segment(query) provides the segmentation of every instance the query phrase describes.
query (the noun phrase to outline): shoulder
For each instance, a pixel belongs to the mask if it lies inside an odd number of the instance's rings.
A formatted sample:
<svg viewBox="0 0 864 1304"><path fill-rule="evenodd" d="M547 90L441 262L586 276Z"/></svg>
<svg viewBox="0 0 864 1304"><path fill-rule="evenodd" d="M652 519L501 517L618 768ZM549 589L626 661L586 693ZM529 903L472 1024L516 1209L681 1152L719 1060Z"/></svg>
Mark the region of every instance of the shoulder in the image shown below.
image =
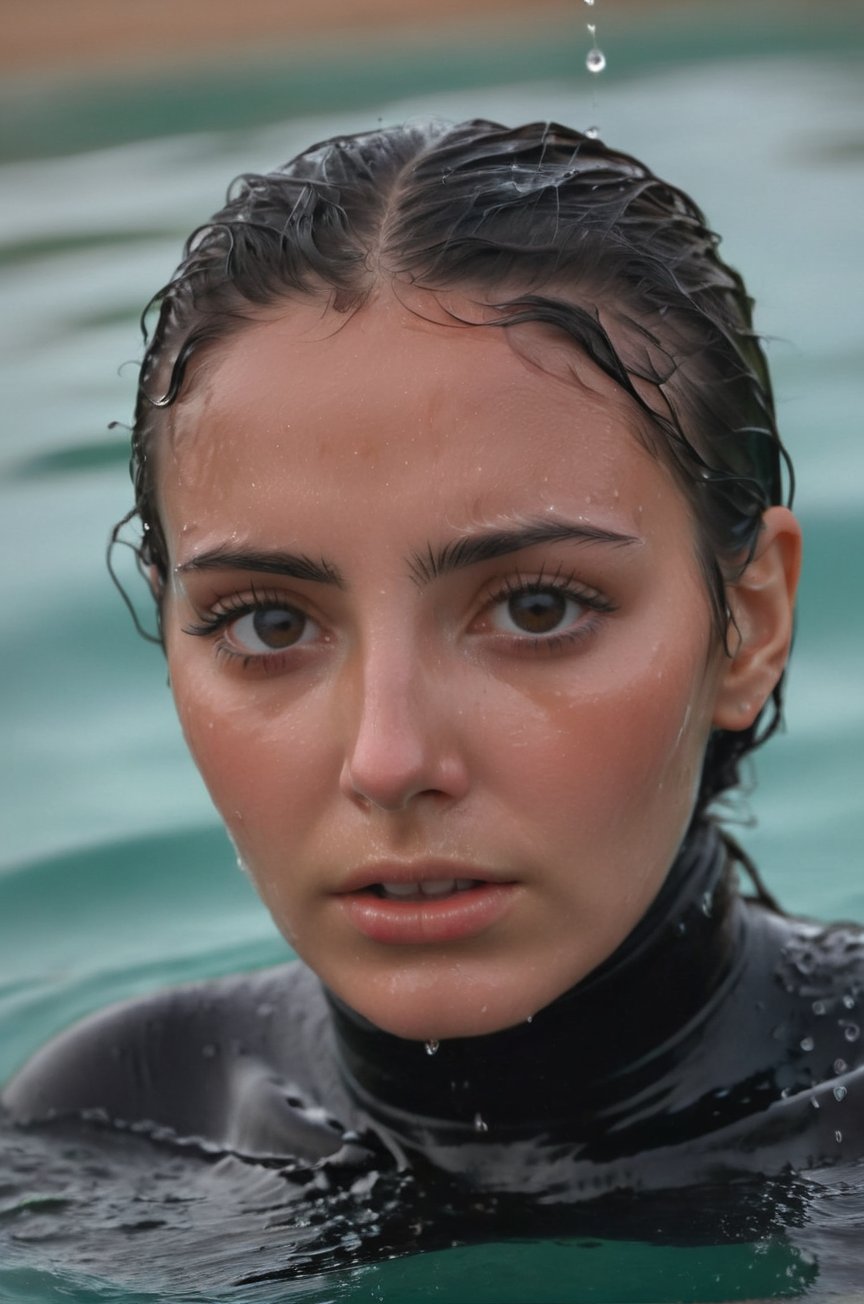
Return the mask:
<svg viewBox="0 0 864 1304"><path fill-rule="evenodd" d="M187 985L105 1008L53 1039L20 1070L3 1092L3 1103L13 1120L24 1125L67 1117L87 1118L115 1125L227 1143L236 1132L238 1111L268 1083L290 1074L301 1094L313 1089L315 1047L320 1057L326 1006L319 982L302 964L294 963L273 969Z"/></svg>

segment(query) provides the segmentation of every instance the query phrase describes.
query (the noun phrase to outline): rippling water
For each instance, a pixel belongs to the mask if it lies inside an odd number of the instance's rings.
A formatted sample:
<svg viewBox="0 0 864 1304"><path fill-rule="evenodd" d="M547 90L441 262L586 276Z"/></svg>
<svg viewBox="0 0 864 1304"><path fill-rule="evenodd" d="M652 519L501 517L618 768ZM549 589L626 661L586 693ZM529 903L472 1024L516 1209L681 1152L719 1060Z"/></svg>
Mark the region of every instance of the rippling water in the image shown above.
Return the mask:
<svg viewBox="0 0 864 1304"><path fill-rule="evenodd" d="M128 419L133 391L137 311L174 266L180 237L218 204L233 173L280 162L314 138L419 114L562 119L584 127L594 115L586 90L540 82L434 96L251 129L185 135L1 167L0 252L5 300L1 514L6 564L2 634L7 739L3 785L7 816L0 868L0 1075L4 1076L52 1031L106 1001L181 979L276 961L288 953L233 861L177 734L159 652L138 641L103 571L105 534L129 502L123 431L108 432L108 421ZM864 831L864 693L861 686L864 471L860 222L864 204L864 80L845 52L681 64L599 87L602 134L694 193L724 236L727 256L742 269L759 304L757 322L770 344L782 426L799 470L798 504L809 544L785 736L771 744L746 810L759 820L743 837L786 907L825 918L864 917L864 888L858 870ZM400 1202L398 1184L380 1203L382 1226L373 1234L358 1223L364 1194L342 1190L304 1201L309 1235L280 1221L288 1176L168 1154L156 1166L128 1139L90 1153L87 1138L70 1137L63 1162L46 1166L37 1141L13 1145L0 1184L0 1298L18 1301L198 1299L385 1300L708 1300L849 1294L858 1287L855 1247L864 1243L862 1180L855 1168L812 1179L783 1233L745 1243L670 1247L641 1240L608 1241L609 1231L516 1241L497 1234L495 1217L467 1238L487 1243L451 1250L461 1235L453 1221L414 1239L435 1252L364 1267L353 1263L351 1235L385 1254L415 1248L385 1225ZM344 1217L347 1241L316 1262L314 1217ZM292 1284L272 1278L297 1260L307 1275Z"/></svg>

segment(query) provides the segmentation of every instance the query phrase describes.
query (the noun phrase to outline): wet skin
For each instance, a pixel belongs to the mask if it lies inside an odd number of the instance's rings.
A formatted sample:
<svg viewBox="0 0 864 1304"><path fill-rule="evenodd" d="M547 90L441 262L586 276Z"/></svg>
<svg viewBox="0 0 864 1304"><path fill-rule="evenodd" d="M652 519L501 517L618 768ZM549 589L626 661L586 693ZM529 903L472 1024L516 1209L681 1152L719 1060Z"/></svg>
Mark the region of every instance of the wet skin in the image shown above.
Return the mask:
<svg viewBox="0 0 864 1304"><path fill-rule="evenodd" d="M160 505L171 549L164 615L172 687L187 741L240 854L280 929L333 993L378 1027L404 1038L441 1039L497 1031L533 1015L608 958L643 915L660 888L690 820L705 744L712 727L745 727L769 694L786 654L798 538L784 508L769 513L758 560L730 596L738 621L736 655L727 657L713 628L688 505L664 464L645 449L630 400L586 362L570 358L578 377L549 375L501 328L445 326L430 301L419 316L385 290L350 318L307 302L245 329L203 359L160 452ZM544 338L530 326L520 329L533 350Z"/></svg>

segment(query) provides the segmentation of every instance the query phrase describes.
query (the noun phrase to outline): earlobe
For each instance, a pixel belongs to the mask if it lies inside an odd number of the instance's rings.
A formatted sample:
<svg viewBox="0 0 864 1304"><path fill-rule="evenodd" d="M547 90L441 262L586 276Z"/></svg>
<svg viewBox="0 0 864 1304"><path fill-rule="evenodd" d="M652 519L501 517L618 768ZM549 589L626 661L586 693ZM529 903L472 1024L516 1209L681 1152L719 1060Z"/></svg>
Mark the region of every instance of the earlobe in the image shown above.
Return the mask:
<svg viewBox="0 0 864 1304"><path fill-rule="evenodd" d="M724 662L715 703L713 722L715 728L738 731L752 725L779 679L786 664L792 639L794 603L801 563L801 529L794 515L786 507L772 507L765 513L754 557L739 579L727 587L727 598L732 616L728 633L729 653Z"/></svg>

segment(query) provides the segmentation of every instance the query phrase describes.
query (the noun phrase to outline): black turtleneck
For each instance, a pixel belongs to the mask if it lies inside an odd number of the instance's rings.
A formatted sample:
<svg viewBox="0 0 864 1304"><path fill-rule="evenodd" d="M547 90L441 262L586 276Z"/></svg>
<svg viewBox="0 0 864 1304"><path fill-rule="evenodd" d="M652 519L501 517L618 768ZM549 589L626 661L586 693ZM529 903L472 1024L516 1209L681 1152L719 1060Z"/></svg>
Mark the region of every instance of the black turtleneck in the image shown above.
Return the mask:
<svg viewBox="0 0 864 1304"><path fill-rule="evenodd" d="M858 1001L864 986L861 934L850 927L827 928L791 920L738 893L736 868L721 834L702 824L690 833L653 906L617 951L593 973L527 1022L502 1032L426 1046L381 1032L325 991L302 964L187 986L109 1009L46 1046L8 1085L3 1102L13 1119L24 1125L71 1117L240 1156L363 1165L370 1150L395 1156L399 1164L458 1174L486 1189L522 1190L544 1199L575 1199L588 1188L686 1185L710 1172L776 1172L864 1154L864 1087Z"/></svg>

